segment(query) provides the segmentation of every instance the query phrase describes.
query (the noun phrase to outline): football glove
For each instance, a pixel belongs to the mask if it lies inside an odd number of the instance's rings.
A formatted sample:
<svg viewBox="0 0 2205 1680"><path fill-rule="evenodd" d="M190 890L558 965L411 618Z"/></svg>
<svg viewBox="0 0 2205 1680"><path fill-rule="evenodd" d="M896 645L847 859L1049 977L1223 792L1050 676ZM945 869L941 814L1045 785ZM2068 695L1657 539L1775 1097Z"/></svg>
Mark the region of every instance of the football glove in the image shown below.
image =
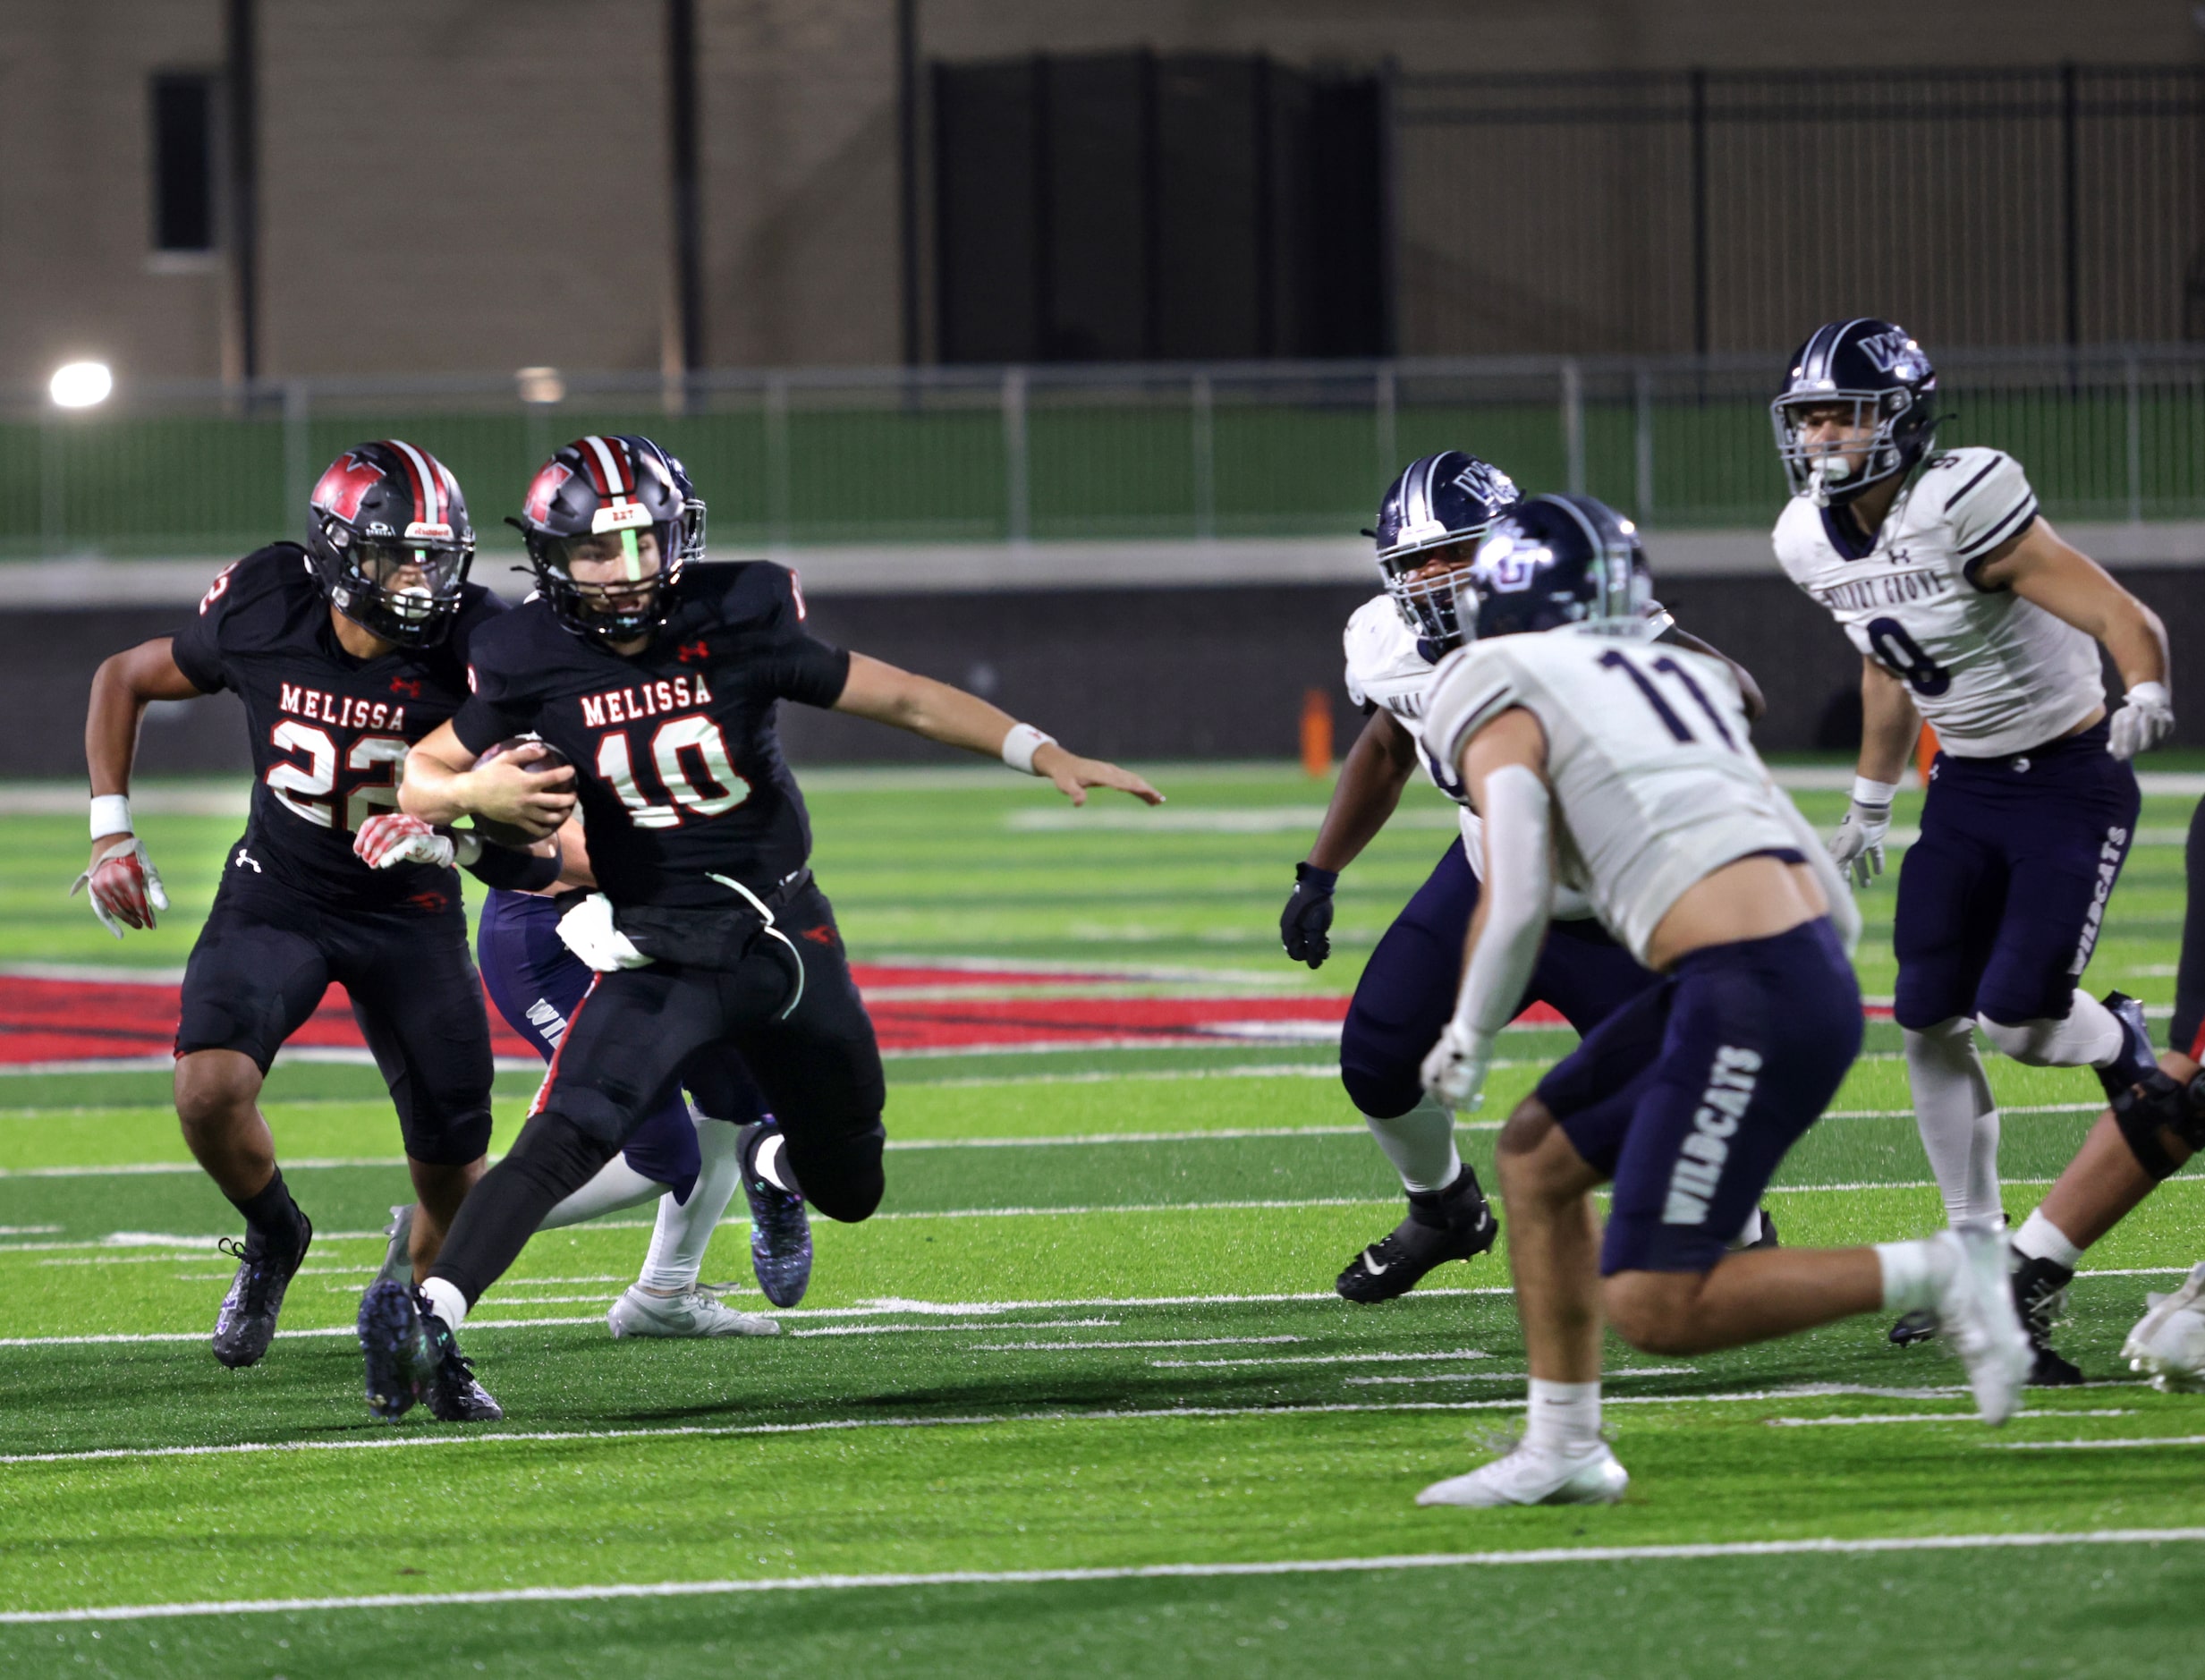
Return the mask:
<svg viewBox="0 0 2205 1680"><path fill-rule="evenodd" d="M170 909L170 899L140 838L126 835L106 848L72 885L70 897L89 887L89 904L100 923L119 940L125 927L149 929L157 926L154 912Z"/></svg>
<svg viewBox="0 0 2205 1680"><path fill-rule="evenodd" d="M2139 683L2128 691L2124 704L2112 714L2107 751L2118 759L2127 760L2160 744L2172 732L2175 722L2169 692L2162 683Z"/></svg>
<svg viewBox="0 0 2205 1680"><path fill-rule="evenodd" d="M352 847L356 856L374 869L384 870L407 861L450 868L455 860L454 842L419 819L396 811L385 811L371 817L359 829Z"/></svg>
<svg viewBox="0 0 2205 1680"><path fill-rule="evenodd" d="M1490 1045L1461 1022L1450 1019L1435 1046L1422 1062L1421 1073L1423 1087L1439 1101L1459 1113L1474 1111L1482 1102L1482 1089L1490 1055Z"/></svg>
<svg viewBox="0 0 2205 1680"><path fill-rule="evenodd" d="M1281 939L1289 959L1304 963L1314 971L1329 956L1328 931L1334 917L1333 895L1338 877L1337 871L1323 870L1305 861L1296 864L1296 883L1280 919Z"/></svg>
<svg viewBox="0 0 2205 1680"><path fill-rule="evenodd" d="M557 928L562 941L593 971L601 972L647 966L650 962L613 922L613 905L604 895L592 893L562 916Z"/></svg>
<svg viewBox="0 0 2205 1680"><path fill-rule="evenodd" d="M1857 791L1847 813L1828 844L1830 855L1841 872L1847 875L1856 887L1865 887L1885 869L1885 841L1890 826L1891 804L1887 798L1880 802L1863 800Z"/></svg>

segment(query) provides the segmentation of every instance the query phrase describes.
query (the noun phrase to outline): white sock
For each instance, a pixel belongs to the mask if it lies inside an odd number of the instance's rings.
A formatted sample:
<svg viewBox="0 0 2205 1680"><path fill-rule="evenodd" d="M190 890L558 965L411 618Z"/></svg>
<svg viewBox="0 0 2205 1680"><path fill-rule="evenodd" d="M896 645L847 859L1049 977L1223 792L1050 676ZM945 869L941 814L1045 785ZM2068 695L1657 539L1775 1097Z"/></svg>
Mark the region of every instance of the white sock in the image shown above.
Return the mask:
<svg viewBox="0 0 2205 1680"><path fill-rule="evenodd" d="M1882 1277L1884 1311L1900 1312L1935 1309L1943 1285L1958 1262L1958 1253L1951 1240L1924 1239L1874 1245Z"/></svg>
<svg viewBox="0 0 2205 1680"><path fill-rule="evenodd" d="M670 1193L660 1200L653 1236L637 1285L649 1293L680 1296L696 1287L711 1236L741 1183L740 1128L736 1124L700 1116L691 1110L702 1159L698 1178L686 1201L677 1201Z"/></svg>
<svg viewBox="0 0 2205 1680"><path fill-rule="evenodd" d="M464 1322L469 1310L462 1293L455 1285L442 1277L431 1277L420 1285L420 1293L426 1299L433 1314L442 1319L450 1329L456 1331Z"/></svg>
<svg viewBox="0 0 2205 1680"><path fill-rule="evenodd" d="M1365 1115L1366 1123L1379 1146L1398 1172L1405 1189L1414 1193L1444 1190L1460 1174L1462 1164L1454 1139L1454 1113L1427 1093L1412 1109L1401 1116L1387 1119Z"/></svg>
<svg viewBox="0 0 2205 1680"><path fill-rule="evenodd" d="M2061 1020L2041 1019L2009 1024L1984 1019L1981 1023L1984 1035L2006 1055L2030 1066L2104 1066L2116 1059L2124 1047L2125 1036L2119 1020L2098 999L2079 988L2074 992L2068 1014Z"/></svg>
<svg viewBox="0 0 2205 1680"><path fill-rule="evenodd" d="M1952 1225L2000 1218L2000 1198L1997 1166L2000 1120L1974 1042L1972 1020L1958 1016L1921 1031L1906 1030L1904 1039L1910 1088L1921 1138Z"/></svg>
<svg viewBox="0 0 2205 1680"><path fill-rule="evenodd" d="M784 1140L777 1128L771 1132L760 1141L753 1157L752 1167L761 1178L787 1193L801 1193L788 1175L779 1169Z"/></svg>
<svg viewBox="0 0 2205 1680"><path fill-rule="evenodd" d="M2076 1268L2084 1251L2074 1243L2040 1209L2031 1211L2018 1233L2012 1238L2013 1247L2025 1258L2048 1260L2071 1272Z"/></svg>
<svg viewBox="0 0 2205 1680"><path fill-rule="evenodd" d="M539 1230L550 1230L585 1221L605 1214L652 1201L665 1194L666 1186L635 1171L628 1163L624 1155L615 1155L596 1175L554 1207L539 1225Z"/></svg>
<svg viewBox="0 0 2205 1680"><path fill-rule="evenodd" d="M1600 1382L1570 1383L1549 1381L1533 1377L1530 1380L1526 1432L1522 1445L1526 1449L1550 1451L1567 1456L1579 1455L1599 1444L1600 1439Z"/></svg>

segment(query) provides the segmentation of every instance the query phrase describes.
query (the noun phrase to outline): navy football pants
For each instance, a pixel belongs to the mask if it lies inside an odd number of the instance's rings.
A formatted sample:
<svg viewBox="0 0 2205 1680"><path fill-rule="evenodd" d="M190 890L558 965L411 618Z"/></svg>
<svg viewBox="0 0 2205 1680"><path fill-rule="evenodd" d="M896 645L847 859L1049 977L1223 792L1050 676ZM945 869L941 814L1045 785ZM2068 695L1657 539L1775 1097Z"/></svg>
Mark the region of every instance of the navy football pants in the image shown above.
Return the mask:
<svg viewBox="0 0 2205 1680"><path fill-rule="evenodd" d="M1540 1082L1537 1093L1585 1161L1614 1182L1604 1241L1600 1270L1708 1271L1758 1203L1783 1156L1825 1109L1859 1050L1864 1026L1853 970L1827 919L1776 936L1698 950L1599 1025Z"/></svg>
<svg viewBox="0 0 2205 1680"><path fill-rule="evenodd" d="M1359 1112L1382 1120L1409 1113L1423 1097L1420 1068L1455 1007L1467 931L1480 893L1459 836L1378 942L1360 980L1342 1032L1341 1080ZM1582 1034L1657 982L1596 921L1552 921L1522 1004L1547 1002Z"/></svg>
<svg viewBox="0 0 2205 1680"><path fill-rule="evenodd" d="M1897 891L1894 942L1898 966L1894 1014L1901 1026L1921 1031L1954 1017L1976 1015L2005 1024L2065 1018L2097 939L2104 908L2129 848L2141 806L2133 770L2106 751L2109 729L2103 722L2091 730L2019 756L1982 760L1938 755L1924 809L1921 838L1904 856Z"/></svg>

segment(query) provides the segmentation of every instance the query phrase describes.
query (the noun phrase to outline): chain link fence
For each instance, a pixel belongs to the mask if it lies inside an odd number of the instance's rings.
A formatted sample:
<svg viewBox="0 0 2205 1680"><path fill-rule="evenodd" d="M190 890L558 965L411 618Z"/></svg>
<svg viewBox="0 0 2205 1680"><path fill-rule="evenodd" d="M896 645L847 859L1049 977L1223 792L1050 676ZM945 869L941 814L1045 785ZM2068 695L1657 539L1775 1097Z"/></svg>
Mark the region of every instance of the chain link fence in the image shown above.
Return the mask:
<svg viewBox="0 0 2205 1680"><path fill-rule="evenodd" d="M671 395L657 378L568 378L558 403L522 403L507 382L289 383L240 395L212 385L123 390L101 410L64 413L21 393L0 405L0 556L229 556L301 529L313 479L343 447L367 437L398 435L436 452L461 479L485 554L519 554L505 518L553 446L586 431L642 431L683 457L709 505L711 539L721 553L818 545L1347 536L1370 522L1382 487L1412 457L1461 447L1497 462L1526 488L1588 489L1654 528L1753 527L1770 522L1785 495L1766 414L1777 358L1712 356L891 370L707 375ZM2053 518L2138 521L2205 517L2205 347L1940 353L1944 443L1995 443L2021 459Z"/></svg>

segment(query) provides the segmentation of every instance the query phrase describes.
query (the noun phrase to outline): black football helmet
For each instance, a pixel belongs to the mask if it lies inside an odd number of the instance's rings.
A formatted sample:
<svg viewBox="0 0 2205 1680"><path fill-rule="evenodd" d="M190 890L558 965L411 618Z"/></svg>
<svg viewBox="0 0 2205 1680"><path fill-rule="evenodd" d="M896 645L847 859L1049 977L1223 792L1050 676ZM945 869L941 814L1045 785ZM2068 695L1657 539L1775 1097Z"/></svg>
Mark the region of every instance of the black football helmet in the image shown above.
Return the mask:
<svg viewBox="0 0 2205 1680"><path fill-rule="evenodd" d="M672 609L673 590L686 566L705 555L705 507L679 461L649 438L625 435L591 435L563 445L539 471L529 488L522 518L507 521L522 531L539 590L566 629L609 641L628 641L654 632ZM616 542L624 564L623 581L577 583L571 572L576 548L600 546L609 559L613 552L609 539ZM648 533L657 543L657 570L643 570L639 539Z"/></svg>
<svg viewBox="0 0 2205 1680"><path fill-rule="evenodd" d="M1819 506L1843 505L1876 482L1912 470L1934 442L1937 375L1929 360L1904 328L1886 320L1863 318L1826 324L1817 329L1792 356L1783 388L1770 405L1777 444L1794 495L1811 496ZM1806 443L1802 437L1802 418L1811 410L1849 405L1853 427L1873 432L1867 460L1857 468L1835 448Z"/></svg>
<svg viewBox="0 0 2205 1680"><path fill-rule="evenodd" d="M1573 493L1539 496L1519 503L1497 521L1470 564L1451 579L1458 591L1456 615L1468 640L1541 632L1573 624L1645 620L1651 599L1651 573L1633 523L1592 496Z"/></svg>
<svg viewBox="0 0 2205 1680"><path fill-rule="evenodd" d="M1363 533L1375 539L1381 581L1409 628L1443 651L1462 641L1454 614L1455 593L1451 578L1443 571L1421 579L1410 576L1429 563L1429 551L1454 544L1475 545L1503 511L1519 502L1521 493L1504 471L1464 452L1449 451L1415 460L1387 488L1378 511L1376 529Z"/></svg>
<svg viewBox="0 0 2205 1680"><path fill-rule="evenodd" d="M444 637L457 612L474 551L474 536L460 487L447 468L426 451L401 440L383 440L356 445L336 459L317 482L310 497L307 543L315 573L335 608L385 641L417 648L433 645Z"/></svg>

